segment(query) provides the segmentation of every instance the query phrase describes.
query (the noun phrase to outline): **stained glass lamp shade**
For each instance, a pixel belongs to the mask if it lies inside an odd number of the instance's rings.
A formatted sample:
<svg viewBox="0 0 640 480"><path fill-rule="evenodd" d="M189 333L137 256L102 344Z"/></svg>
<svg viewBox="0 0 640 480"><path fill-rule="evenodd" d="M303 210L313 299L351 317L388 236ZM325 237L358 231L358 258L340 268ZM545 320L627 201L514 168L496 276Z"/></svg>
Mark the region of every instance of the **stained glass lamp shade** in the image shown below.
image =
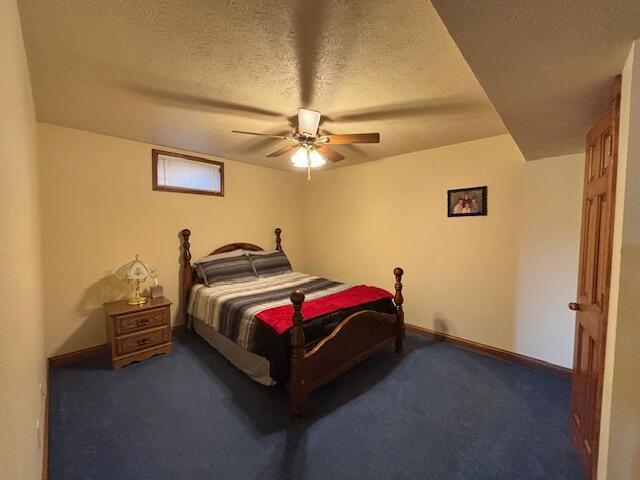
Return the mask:
<svg viewBox="0 0 640 480"><path fill-rule="evenodd" d="M139 258L137 254L134 260L123 265L114 273L117 279L126 280L135 287L135 291L134 296L127 300L130 305L140 305L147 302L147 298L140 294L140 284L144 282L147 278L157 278L157 270L151 265L138 259Z"/></svg>

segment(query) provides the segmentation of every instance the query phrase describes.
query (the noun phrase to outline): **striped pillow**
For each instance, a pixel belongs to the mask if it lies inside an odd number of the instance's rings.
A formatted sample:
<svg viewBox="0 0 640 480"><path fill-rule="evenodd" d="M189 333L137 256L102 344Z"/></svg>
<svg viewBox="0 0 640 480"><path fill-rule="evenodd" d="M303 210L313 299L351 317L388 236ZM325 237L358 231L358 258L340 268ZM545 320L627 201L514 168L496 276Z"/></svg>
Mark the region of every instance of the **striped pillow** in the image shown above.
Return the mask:
<svg viewBox="0 0 640 480"><path fill-rule="evenodd" d="M261 253L251 252L249 255L256 274L260 277L265 277L291 272L292 268L290 263L283 251L273 251L271 252L259 252Z"/></svg>
<svg viewBox="0 0 640 480"><path fill-rule="evenodd" d="M226 256L196 263L197 274L202 278L206 285L209 286L238 283L257 279L251 261L247 255L243 254L242 255Z"/></svg>

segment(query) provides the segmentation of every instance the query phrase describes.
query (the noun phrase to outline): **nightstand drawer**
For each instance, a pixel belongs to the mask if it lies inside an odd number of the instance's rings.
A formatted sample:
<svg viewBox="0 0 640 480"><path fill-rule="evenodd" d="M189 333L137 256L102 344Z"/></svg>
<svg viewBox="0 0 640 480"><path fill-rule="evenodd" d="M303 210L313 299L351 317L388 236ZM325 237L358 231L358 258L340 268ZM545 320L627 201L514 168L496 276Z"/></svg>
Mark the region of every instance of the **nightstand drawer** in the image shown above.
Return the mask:
<svg viewBox="0 0 640 480"><path fill-rule="evenodd" d="M167 308L158 309L120 316L115 318L115 335L122 335L145 329L148 329L165 325L169 323L169 309Z"/></svg>
<svg viewBox="0 0 640 480"><path fill-rule="evenodd" d="M116 356L119 356L131 353L151 347L167 343L170 341L170 330L168 326L165 327L148 330L135 334L122 337L116 337L114 344L115 352Z"/></svg>
<svg viewBox="0 0 640 480"><path fill-rule="evenodd" d="M170 300L164 297L149 299L146 303L139 305L130 305L126 299L105 304L107 335L112 369L118 369L133 362L144 360L156 355L170 352L172 335L171 324Z"/></svg>

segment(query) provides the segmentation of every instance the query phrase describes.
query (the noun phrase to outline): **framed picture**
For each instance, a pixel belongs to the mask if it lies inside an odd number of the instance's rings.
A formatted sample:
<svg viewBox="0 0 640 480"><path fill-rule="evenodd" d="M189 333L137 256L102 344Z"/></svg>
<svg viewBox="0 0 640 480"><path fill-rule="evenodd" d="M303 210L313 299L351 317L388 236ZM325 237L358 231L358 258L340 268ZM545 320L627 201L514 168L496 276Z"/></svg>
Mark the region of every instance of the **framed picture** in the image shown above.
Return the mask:
<svg viewBox="0 0 640 480"><path fill-rule="evenodd" d="M448 190L447 194L448 206L447 212L449 217L483 216L487 215L487 186L480 187L472 187L452 190Z"/></svg>

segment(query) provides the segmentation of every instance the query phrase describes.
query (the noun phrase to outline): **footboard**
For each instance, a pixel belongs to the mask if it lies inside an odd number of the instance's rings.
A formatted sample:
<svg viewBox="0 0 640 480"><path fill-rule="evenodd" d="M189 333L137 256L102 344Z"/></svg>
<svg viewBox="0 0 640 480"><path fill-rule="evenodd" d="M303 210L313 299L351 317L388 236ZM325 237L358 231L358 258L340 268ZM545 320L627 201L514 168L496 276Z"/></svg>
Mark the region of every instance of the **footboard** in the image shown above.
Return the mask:
<svg viewBox="0 0 640 480"><path fill-rule="evenodd" d="M394 271L396 278L394 302L396 306L396 314L381 313L369 310L357 312L348 317L339 324L330 335L322 340L306 353L304 349L305 340L302 325L303 317L301 311L305 296L302 291L294 291L290 297L294 307L293 324L291 335L292 354L289 387L291 401L294 415L299 416L304 410L308 394L352 367L385 346L394 343L397 351L401 353L404 334L403 302L401 277L404 271L397 267Z"/></svg>
<svg viewBox="0 0 640 480"><path fill-rule="evenodd" d="M312 391L345 371L386 345L396 341L396 314L386 314L373 311L361 311L350 316L340 323L329 336L324 339L311 350L304 355L305 380L308 390Z"/></svg>

